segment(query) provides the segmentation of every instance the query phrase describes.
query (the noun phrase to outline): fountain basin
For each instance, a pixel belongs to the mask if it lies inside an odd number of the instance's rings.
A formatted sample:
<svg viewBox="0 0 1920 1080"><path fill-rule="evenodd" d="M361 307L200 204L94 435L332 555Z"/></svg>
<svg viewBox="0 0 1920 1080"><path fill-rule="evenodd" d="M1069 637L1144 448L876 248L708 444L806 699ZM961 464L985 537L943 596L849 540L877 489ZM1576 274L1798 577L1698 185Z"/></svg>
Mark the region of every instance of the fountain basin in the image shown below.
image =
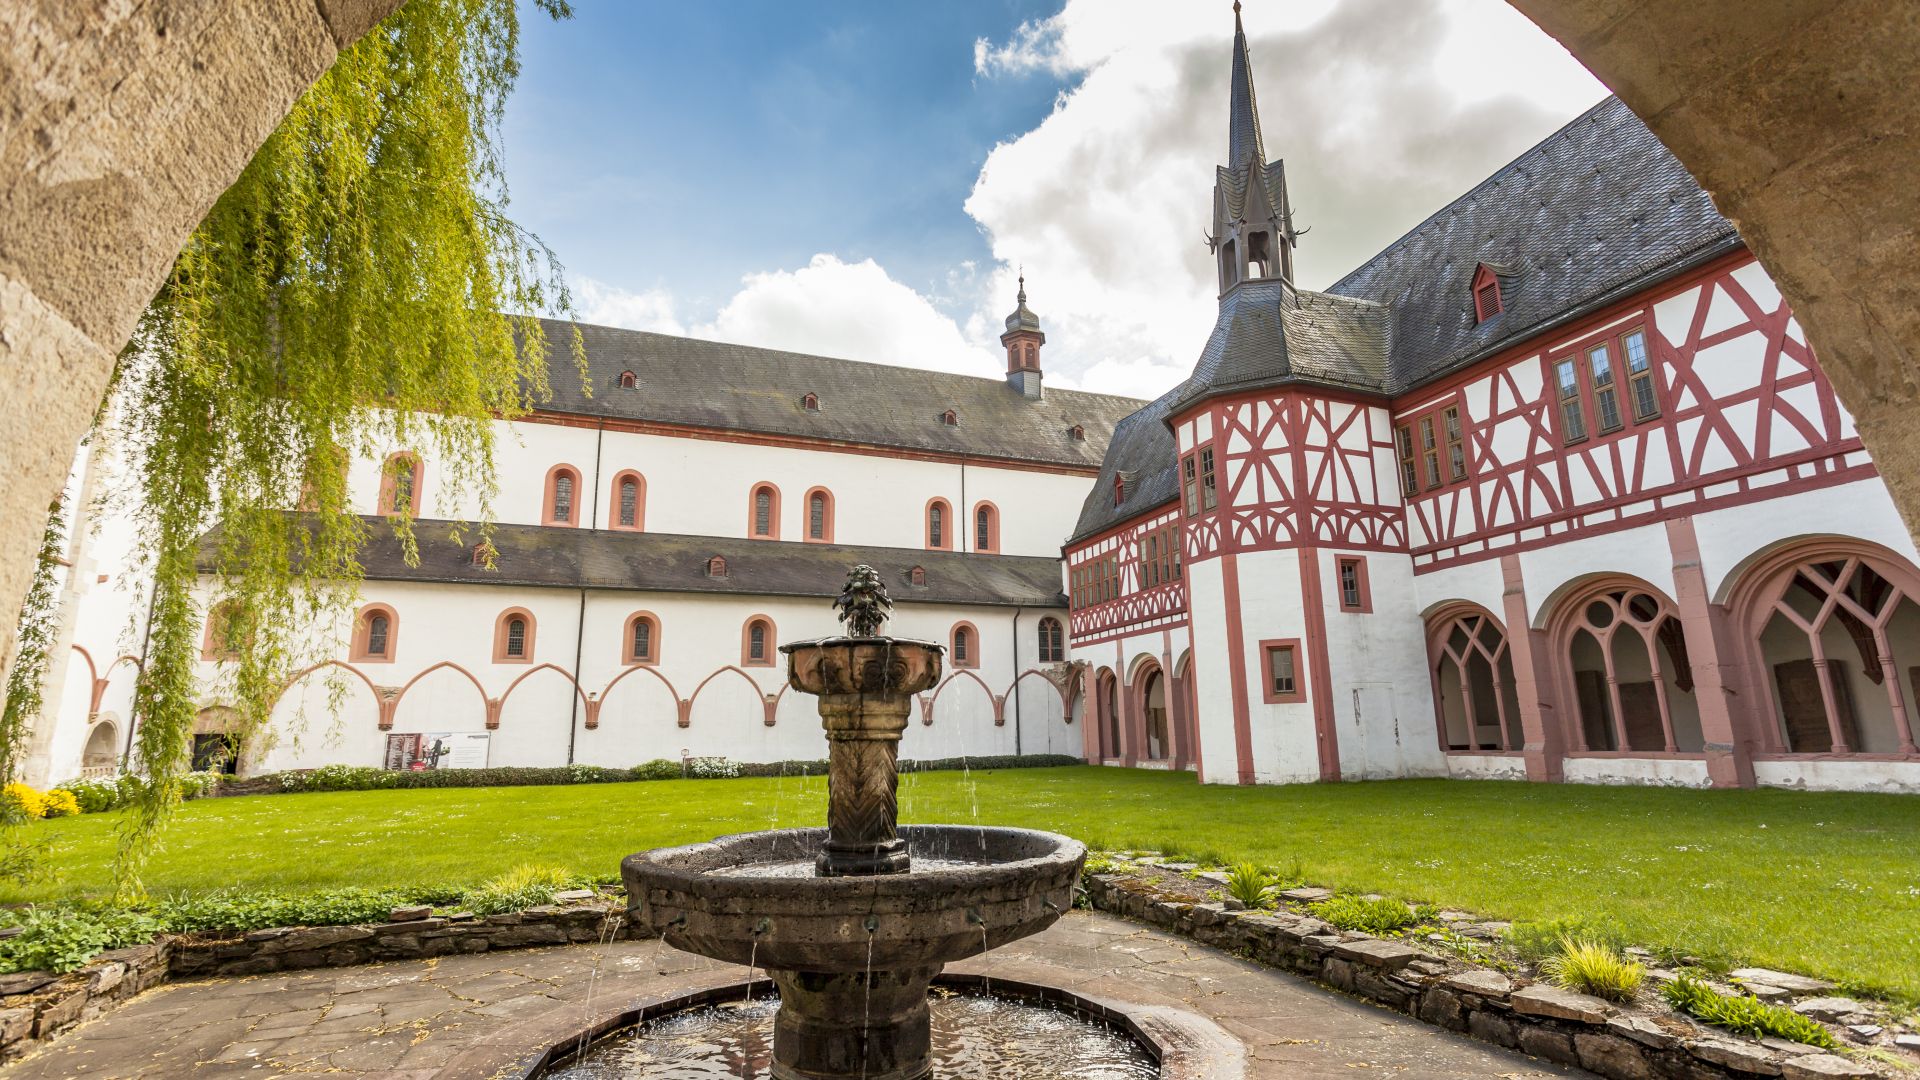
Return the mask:
<svg viewBox="0 0 1920 1080"><path fill-rule="evenodd" d="M923 824L898 830L919 860L909 873L841 877L769 876L768 867L808 861L826 838L827 829L782 830L725 836L710 842L644 852L627 857L621 865L632 922L658 932L672 946L716 959L763 968L845 974L892 968L933 968L1039 932L1069 909L1086 851L1082 843L1056 834L1020 829Z"/></svg>
<svg viewBox="0 0 1920 1080"><path fill-rule="evenodd" d="M789 684L796 690L823 697L858 695L869 697L907 697L933 687L941 678L943 645L913 639L878 637L833 637L781 645L779 650L788 656Z"/></svg>

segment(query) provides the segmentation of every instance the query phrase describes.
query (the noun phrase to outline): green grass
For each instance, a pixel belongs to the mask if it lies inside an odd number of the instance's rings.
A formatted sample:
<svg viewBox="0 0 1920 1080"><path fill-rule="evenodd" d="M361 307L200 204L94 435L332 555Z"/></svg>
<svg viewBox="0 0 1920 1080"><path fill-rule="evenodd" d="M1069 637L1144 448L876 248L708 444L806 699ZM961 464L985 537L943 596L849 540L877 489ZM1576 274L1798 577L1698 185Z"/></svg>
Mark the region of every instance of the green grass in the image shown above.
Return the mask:
<svg viewBox="0 0 1920 1080"><path fill-rule="evenodd" d="M1201 787L1182 774L1084 767L976 773L930 773L902 777L902 820L1018 825L1061 831L1097 847L1163 850L1221 864L1297 865L1308 882L1524 920L1570 919L1616 927L1625 939L1657 950L1782 968L1920 1002L1920 798L1776 790L1720 791L1439 781L1245 788ZM155 893L240 888L295 890L343 886L473 885L525 863L551 864L595 879L615 876L620 857L643 848L702 840L727 832L822 821L825 780L796 777L544 787L380 791L202 800L185 805L146 874ZM52 884L0 892L0 900L105 894L120 813L50 820L39 825L64 875Z"/></svg>

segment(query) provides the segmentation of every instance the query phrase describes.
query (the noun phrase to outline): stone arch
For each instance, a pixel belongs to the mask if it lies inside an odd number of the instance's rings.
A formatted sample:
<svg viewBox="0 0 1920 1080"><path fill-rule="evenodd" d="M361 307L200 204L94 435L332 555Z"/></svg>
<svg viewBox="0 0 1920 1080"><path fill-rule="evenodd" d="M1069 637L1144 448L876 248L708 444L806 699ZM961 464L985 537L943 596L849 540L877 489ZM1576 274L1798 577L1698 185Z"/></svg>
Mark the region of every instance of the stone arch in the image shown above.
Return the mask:
<svg viewBox="0 0 1920 1080"><path fill-rule="evenodd" d="M1561 719L1570 746L1583 753L1659 754L1700 753L1705 745L1685 631L1675 602L1661 590L1642 579L1626 574L1596 574L1583 577L1578 587L1557 589L1545 629L1560 699L1569 705Z"/></svg>
<svg viewBox="0 0 1920 1080"><path fill-rule="evenodd" d="M1102 666L1094 674L1094 697L1091 707L1096 722L1094 726L1100 758L1105 761L1122 757L1121 750L1118 678L1111 667Z"/></svg>
<svg viewBox="0 0 1920 1080"><path fill-rule="evenodd" d="M1004 716L1005 696L996 695L974 668L950 668L951 674L935 688L923 707L930 723L933 711L939 699L954 683L967 679L978 685L989 701L995 726L1004 726Z"/></svg>
<svg viewBox="0 0 1920 1080"><path fill-rule="evenodd" d="M729 672L738 676L748 684L760 699L763 715L763 723L771 727L774 721L773 715L779 699L777 694L768 694L744 667L734 665L724 665L706 676L682 704L681 727L690 726L692 710L703 691L718 678Z"/></svg>
<svg viewBox="0 0 1920 1080"><path fill-rule="evenodd" d="M1131 714L1139 719L1136 725L1141 757L1145 760L1159 761L1170 760L1174 757L1169 680L1158 659L1150 655L1142 655L1131 666L1127 692L1133 704Z"/></svg>
<svg viewBox="0 0 1920 1080"><path fill-rule="evenodd" d="M117 726L113 720L101 719L90 728L83 747L81 764L83 775L98 775L100 770L111 771L117 769L119 758L119 744Z"/></svg>
<svg viewBox="0 0 1920 1080"><path fill-rule="evenodd" d="M1525 743L1511 643L1504 622L1481 605L1462 599L1431 604L1425 616L1428 673L1431 680L1439 745L1443 751L1482 752L1518 752Z"/></svg>
<svg viewBox="0 0 1920 1080"><path fill-rule="evenodd" d="M486 728L497 728L499 720L499 702L489 696L476 676L465 667L453 661L440 661L415 674L396 691L392 692L390 704L383 705L383 726L392 727L399 706L409 691L426 676L442 669L450 669L465 677L481 698Z"/></svg>

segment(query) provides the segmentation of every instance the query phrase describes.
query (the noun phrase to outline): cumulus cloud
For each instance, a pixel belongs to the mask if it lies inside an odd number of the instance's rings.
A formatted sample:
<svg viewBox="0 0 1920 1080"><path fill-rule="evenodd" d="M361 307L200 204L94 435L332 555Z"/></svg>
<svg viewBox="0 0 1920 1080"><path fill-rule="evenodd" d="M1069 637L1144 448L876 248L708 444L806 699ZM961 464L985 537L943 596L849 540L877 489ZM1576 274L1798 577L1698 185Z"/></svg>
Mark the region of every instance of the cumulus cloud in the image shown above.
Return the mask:
<svg viewBox="0 0 1920 1080"><path fill-rule="evenodd" d="M581 319L587 323L684 336L686 328L677 316L674 296L662 288L635 292L591 278L577 277L571 281Z"/></svg>
<svg viewBox="0 0 1920 1080"><path fill-rule="evenodd" d="M987 232L1001 266L968 330L981 335L1012 290L1013 263L1025 263L1031 297L1049 329L1049 368L1090 389L1156 394L1185 376L1213 319L1215 278L1203 238L1210 216L1213 170L1225 153L1231 24L1222 12L1196 19L1193 7L1146 0L1069 0L1058 16L1021 27L1007 43L975 46L976 71L984 77L1035 70L1077 72L1079 80L1038 127L992 150L965 207ZM1297 276L1304 287L1324 287L1600 97L1604 90L1548 38L1497 0L1293 0L1248 5L1245 14L1268 155L1286 158L1298 224L1311 228L1297 252Z"/></svg>
<svg viewBox="0 0 1920 1080"><path fill-rule="evenodd" d="M926 297L894 279L872 258L850 263L830 254L817 254L802 269L748 274L740 290L709 323L693 329L696 336L794 351L989 377L1002 371L997 346L989 348L968 341L952 318L940 312Z"/></svg>

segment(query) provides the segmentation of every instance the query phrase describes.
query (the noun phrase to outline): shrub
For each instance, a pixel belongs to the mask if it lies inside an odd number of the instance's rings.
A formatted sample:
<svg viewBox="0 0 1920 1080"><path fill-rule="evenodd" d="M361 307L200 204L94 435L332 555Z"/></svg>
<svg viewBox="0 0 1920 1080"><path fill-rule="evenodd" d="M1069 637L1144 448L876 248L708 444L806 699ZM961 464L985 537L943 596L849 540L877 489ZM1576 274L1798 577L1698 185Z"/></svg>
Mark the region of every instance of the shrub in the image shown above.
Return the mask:
<svg viewBox="0 0 1920 1080"><path fill-rule="evenodd" d="M1560 942L1560 951L1542 962L1542 971L1551 981L1563 988L1619 1002L1631 1002L1645 978L1645 969L1640 963L1624 957L1609 945L1587 939L1563 937Z"/></svg>
<svg viewBox="0 0 1920 1080"><path fill-rule="evenodd" d="M562 868L535 864L523 864L466 892L461 899L462 906L476 914L486 915L515 911L552 903L556 892L584 884L581 880Z"/></svg>
<svg viewBox="0 0 1920 1080"><path fill-rule="evenodd" d="M182 932L224 930L243 931L273 927L334 925L368 922L384 922L393 907L424 902L419 894L400 890L350 888L303 894L224 892L167 900L156 906L155 917L169 930Z"/></svg>
<svg viewBox="0 0 1920 1080"><path fill-rule="evenodd" d="M1379 935L1395 934L1417 922L1417 918L1405 903L1389 899L1369 899L1353 896L1336 896L1309 906L1316 916L1341 929L1359 931Z"/></svg>
<svg viewBox="0 0 1920 1080"><path fill-rule="evenodd" d="M26 819L30 820L45 817L45 800L41 792L24 783L13 782L5 785L4 789L0 789L0 797L5 801L4 816L16 820Z"/></svg>
<svg viewBox="0 0 1920 1080"><path fill-rule="evenodd" d="M1226 886L1229 895L1249 908L1258 908L1267 905L1272 884L1271 879L1266 872L1251 862L1241 862L1230 869Z"/></svg>
<svg viewBox="0 0 1920 1080"><path fill-rule="evenodd" d="M1543 921L1514 923L1505 931L1504 938L1524 962L1538 965L1561 953L1563 941L1571 939L1605 946L1615 952L1624 952L1627 942L1624 935L1610 923L1585 921L1573 919L1556 919Z"/></svg>
<svg viewBox="0 0 1920 1080"><path fill-rule="evenodd" d="M0 942L0 973L40 970L62 973L78 969L99 952L149 941L163 929L158 920L144 912L121 909L89 908L34 908L13 922L22 932Z"/></svg>
<svg viewBox="0 0 1920 1080"><path fill-rule="evenodd" d="M62 789L56 788L45 792L43 806L44 816L51 818L78 815L81 811L76 797L72 792Z"/></svg>
<svg viewBox="0 0 1920 1080"><path fill-rule="evenodd" d="M1670 1006L1708 1023L1756 1038L1773 1036L1826 1049L1835 1049L1838 1044L1829 1031L1819 1023L1785 1008L1768 1004L1750 996L1731 996L1718 993L1690 973L1683 972L1662 988L1662 996Z"/></svg>
<svg viewBox="0 0 1920 1080"><path fill-rule="evenodd" d="M98 780L76 779L62 783L59 788L73 795L80 813L98 813L116 808L119 804L119 787L114 780Z"/></svg>
<svg viewBox="0 0 1920 1080"><path fill-rule="evenodd" d="M686 760L686 776L695 779L711 779L736 778L741 774L740 765L722 757L692 757Z"/></svg>
<svg viewBox="0 0 1920 1080"><path fill-rule="evenodd" d="M667 759L654 759L634 767L630 772L632 779L639 781L649 781L679 779L683 777L683 768L680 762Z"/></svg>

